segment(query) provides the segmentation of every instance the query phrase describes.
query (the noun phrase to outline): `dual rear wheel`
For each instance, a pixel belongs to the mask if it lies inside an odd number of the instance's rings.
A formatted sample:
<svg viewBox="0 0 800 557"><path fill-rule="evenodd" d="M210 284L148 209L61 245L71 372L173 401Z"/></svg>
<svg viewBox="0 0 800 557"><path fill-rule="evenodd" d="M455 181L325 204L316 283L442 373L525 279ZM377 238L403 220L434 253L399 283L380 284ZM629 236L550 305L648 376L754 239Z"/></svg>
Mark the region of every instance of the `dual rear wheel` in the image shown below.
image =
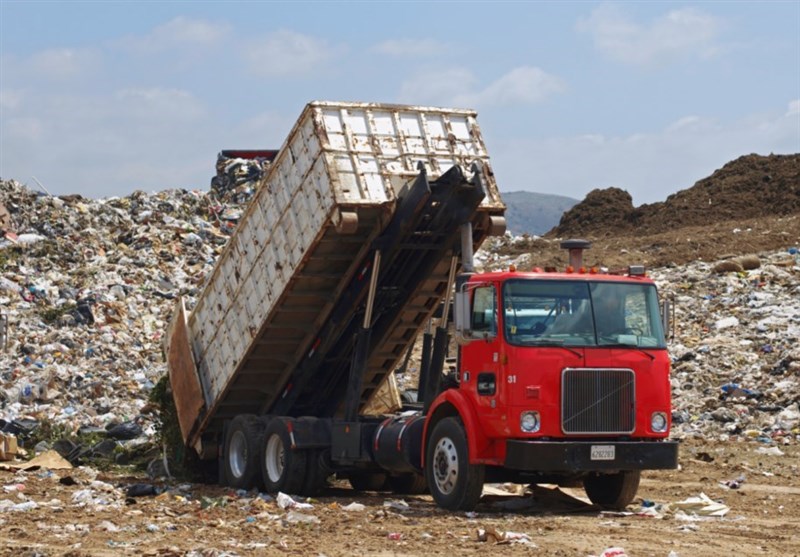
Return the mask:
<svg viewBox="0 0 800 557"><path fill-rule="evenodd" d="M233 419L229 426L224 446L223 473L227 485L240 489L263 488L270 492L284 492L289 494L312 495L318 493L325 485L330 470L328 453L321 449L298 449L294 447L287 422L275 417L265 424L264 420L252 415L241 415Z"/></svg>

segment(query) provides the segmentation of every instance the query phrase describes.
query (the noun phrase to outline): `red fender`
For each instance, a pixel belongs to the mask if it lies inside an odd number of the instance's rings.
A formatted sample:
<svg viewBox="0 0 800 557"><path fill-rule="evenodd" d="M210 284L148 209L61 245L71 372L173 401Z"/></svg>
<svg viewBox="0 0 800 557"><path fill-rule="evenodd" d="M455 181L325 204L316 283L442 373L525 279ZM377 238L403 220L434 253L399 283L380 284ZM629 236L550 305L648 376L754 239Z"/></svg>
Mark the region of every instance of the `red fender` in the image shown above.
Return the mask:
<svg viewBox="0 0 800 557"><path fill-rule="evenodd" d="M446 405L452 406L455 410L463 423L467 437L470 463L475 464L483 463L490 464L497 464L494 453L491 449L493 444L491 440L485 435L476 412L468 398L457 389L448 389L439 395L432 404L427 415L423 433L422 468L424 468L429 428L431 422L430 418L436 415L438 409Z"/></svg>

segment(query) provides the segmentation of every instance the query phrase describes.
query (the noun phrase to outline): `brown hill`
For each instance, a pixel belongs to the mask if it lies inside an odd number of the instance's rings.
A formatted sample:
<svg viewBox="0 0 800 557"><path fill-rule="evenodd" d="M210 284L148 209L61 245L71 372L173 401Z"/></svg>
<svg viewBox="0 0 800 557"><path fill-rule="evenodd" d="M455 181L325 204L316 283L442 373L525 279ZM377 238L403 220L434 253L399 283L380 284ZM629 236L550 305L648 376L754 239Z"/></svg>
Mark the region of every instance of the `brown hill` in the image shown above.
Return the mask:
<svg viewBox="0 0 800 557"><path fill-rule="evenodd" d="M587 263L608 266L642 263L653 266L687 263L696 260L714 261L725 256L776 250L800 245L800 154L786 155L747 155L730 162L690 188L669 196L666 201L634 207L631 196L625 191L617 188L594 190L582 201L564 214L559 224L542 238L528 238L511 242L501 250L511 254L531 253L531 266L563 265L565 256L558 246L558 239L583 238L593 241L593 248L587 255Z"/></svg>
<svg viewBox="0 0 800 557"><path fill-rule="evenodd" d="M587 195L586 199L564 214L558 226L549 232L550 236L562 237L591 234L597 236L614 236L624 232L649 233L666 232L688 226L703 226L711 223L800 213L800 154L762 156L751 154L734 160L688 189L675 193L662 202L633 207L631 195L617 188L594 190Z"/></svg>

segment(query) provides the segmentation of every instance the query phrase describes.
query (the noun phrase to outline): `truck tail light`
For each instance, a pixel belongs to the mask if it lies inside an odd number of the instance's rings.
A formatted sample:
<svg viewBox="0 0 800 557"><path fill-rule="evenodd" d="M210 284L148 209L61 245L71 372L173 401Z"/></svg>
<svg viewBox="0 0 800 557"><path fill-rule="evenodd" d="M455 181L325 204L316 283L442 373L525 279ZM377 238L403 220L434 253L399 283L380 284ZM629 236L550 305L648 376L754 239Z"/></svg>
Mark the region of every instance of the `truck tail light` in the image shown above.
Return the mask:
<svg viewBox="0 0 800 557"><path fill-rule="evenodd" d="M541 424L539 411L526 411L521 414L520 421L520 427L523 432L528 433L534 433L539 431Z"/></svg>

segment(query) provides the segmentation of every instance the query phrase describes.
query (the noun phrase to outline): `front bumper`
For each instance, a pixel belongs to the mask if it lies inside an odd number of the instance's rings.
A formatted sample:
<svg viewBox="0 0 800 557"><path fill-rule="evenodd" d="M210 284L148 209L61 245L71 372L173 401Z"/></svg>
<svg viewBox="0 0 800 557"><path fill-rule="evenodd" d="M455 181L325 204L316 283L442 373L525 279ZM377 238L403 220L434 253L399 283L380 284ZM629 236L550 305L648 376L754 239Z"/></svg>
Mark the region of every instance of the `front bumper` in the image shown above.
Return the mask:
<svg viewBox="0 0 800 557"><path fill-rule="evenodd" d="M678 465L678 443L673 441L627 441L623 442L587 441L566 441L562 442L527 440L508 440L505 467L530 472L567 472L666 469L675 469ZM613 446L613 458L600 460L592 457L592 446L600 448L594 452L602 452L605 459L609 457L607 447Z"/></svg>

